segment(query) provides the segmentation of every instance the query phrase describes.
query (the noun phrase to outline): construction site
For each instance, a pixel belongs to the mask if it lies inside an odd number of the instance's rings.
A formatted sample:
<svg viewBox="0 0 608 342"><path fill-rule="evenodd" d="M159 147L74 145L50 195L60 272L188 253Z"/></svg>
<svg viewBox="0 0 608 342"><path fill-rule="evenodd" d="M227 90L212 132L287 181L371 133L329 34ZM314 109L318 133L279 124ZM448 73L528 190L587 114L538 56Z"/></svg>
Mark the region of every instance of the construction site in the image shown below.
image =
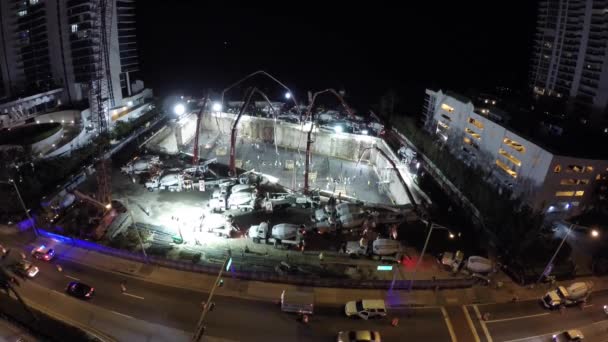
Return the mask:
<svg viewBox="0 0 608 342"><path fill-rule="evenodd" d="M431 202L415 182L418 163L413 152L406 147L394 152L380 136L368 134L379 122L365 123L355 116L335 91L324 91L339 98L343 106L342 110L326 113L317 109L314 100L306 107L294 106L287 110L281 105L267 101L261 105L270 115L263 117L252 115L256 106L249 102L257 90L253 87L235 109L224 111L206 98L188 99L189 108L177 103L175 117L136 147L125 161L108 163L108 154L102 151L89 177L55 199L51 221L56 232L94 240L102 244L136 253L198 263L221 263L227 255L240 255L240 265L248 270L276 273L369 279L391 278L391 273L375 272L379 264L411 262L416 251L407 240L408 235L424 226L425 207ZM277 114L287 112L293 116L298 109L301 120L281 120ZM314 117L335 117L327 124ZM97 128L102 133L106 126L100 121ZM107 110L98 104L98 114Z"/></svg>

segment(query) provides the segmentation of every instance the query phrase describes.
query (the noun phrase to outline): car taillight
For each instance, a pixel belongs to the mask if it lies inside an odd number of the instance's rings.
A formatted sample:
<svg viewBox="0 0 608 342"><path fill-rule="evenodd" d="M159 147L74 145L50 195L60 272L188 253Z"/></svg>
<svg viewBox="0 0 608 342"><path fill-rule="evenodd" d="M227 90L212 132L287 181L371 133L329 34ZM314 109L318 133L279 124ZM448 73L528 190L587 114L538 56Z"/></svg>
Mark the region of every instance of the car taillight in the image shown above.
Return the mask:
<svg viewBox="0 0 608 342"><path fill-rule="evenodd" d="M49 255L45 255L44 258L45 260L49 260L50 258L50 256Z"/></svg>

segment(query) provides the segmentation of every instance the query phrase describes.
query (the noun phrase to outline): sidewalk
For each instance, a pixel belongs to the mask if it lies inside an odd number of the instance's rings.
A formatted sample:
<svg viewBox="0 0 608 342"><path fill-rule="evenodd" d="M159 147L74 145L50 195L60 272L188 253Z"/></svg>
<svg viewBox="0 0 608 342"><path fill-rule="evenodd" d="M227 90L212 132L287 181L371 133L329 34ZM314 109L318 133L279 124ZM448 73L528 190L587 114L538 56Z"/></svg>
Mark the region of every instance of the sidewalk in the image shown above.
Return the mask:
<svg viewBox="0 0 608 342"><path fill-rule="evenodd" d="M321 306L342 306L346 301L364 298L387 298L389 306L436 306L507 302L512 301L515 295L520 300L539 299L551 285L543 284L534 288L519 286L504 274L500 272L494 280L503 282L503 286L499 289L483 286L478 286L466 289L444 290L437 291L429 290L415 290L410 292L403 290L396 290L392 292L385 290L378 290L331 288L308 288L286 284L249 281L230 278L230 273L224 273L224 286L216 290L216 295L271 302L277 302L283 290L309 290L315 292L315 304ZM60 243L52 239L40 238L37 243L43 243L54 247L61 257L97 269L118 273L163 285L204 292L209 292L217 276L198 273L181 271L132 261L106 255ZM594 281L594 291L608 289L608 278L588 277L576 278L576 281ZM568 284L574 281L563 282Z"/></svg>

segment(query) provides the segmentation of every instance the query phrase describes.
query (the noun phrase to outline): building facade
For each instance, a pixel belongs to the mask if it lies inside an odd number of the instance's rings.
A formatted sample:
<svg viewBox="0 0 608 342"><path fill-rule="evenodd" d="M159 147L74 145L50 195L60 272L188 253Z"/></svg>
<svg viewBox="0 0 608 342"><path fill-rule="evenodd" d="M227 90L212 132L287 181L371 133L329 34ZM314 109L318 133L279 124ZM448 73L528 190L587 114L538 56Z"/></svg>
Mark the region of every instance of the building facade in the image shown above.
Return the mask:
<svg viewBox="0 0 608 342"><path fill-rule="evenodd" d="M123 98L133 95L132 84L136 83L137 61L137 47L135 41L135 0L2 0L0 4L0 71L0 102L13 102L21 98L30 98L30 103L1 107L5 119L20 121L57 104L75 103L88 99L92 79L104 76L107 81L107 97L112 99L110 108L122 106ZM103 21L107 34L103 42L99 27ZM100 54L101 46L106 46L107 54ZM42 95L50 91L56 96Z"/></svg>
<svg viewBox="0 0 608 342"><path fill-rule="evenodd" d="M608 0L544 0L539 2L539 6L533 53L530 69L530 85L536 95L543 96L552 96L569 100L572 105L572 111L586 117L595 115L604 118L608 104Z"/></svg>
<svg viewBox="0 0 608 342"><path fill-rule="evenodd" d="M583 158L555 153L508 128L507 123L510 116L497 108L497 99L476 99L477 106L471 100L450 92L435 91L427 89L424 109L425 129L449 146L450 152L472 167L480 167L491 175L490 182L499 187L509 189L532 207L546 212L561 211L571 214L577 214L592 204L596 187L601 180L605 179L608 169L608 161Z"/></svg>

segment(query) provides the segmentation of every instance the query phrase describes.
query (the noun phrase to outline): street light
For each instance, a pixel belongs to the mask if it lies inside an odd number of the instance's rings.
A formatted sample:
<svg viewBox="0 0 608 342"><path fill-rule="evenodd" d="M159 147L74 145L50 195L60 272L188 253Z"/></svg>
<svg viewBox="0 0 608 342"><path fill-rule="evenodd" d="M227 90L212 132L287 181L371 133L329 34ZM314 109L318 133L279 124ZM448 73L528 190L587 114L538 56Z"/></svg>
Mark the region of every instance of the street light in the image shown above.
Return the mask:
<svg viewBox="0 0 608 342"><path fill-rule="evenodd" d="M174 113L179 116L183 115L185 113L186 109L186 108L183 103L179 103L174 106Z"/></svg>
<svg viewBox="0 0 608 342"><path fill-rule="evenodd" d="M9 179L9 181L0 181L0 183L6 184L13 185L14 188L19 200L22 207L28 219L32 224L32 227L34 232L37 238L39 236L35 223L35 222L31 216L28 209L27 209L23 200L20 193L16 183L13 179Z"/></svg>
<svg viewBox="0 0 608 342"><path fill-rule="evenodd" d="M290 92L286 92L285 94L285 98L288 99L290 99L292 95Z"/></svg>
<svg viewBox="0 0 608 342"><path fill-rule="evenodd" d="M343 127L339 125L335 126L334 127L335 134L336 133L338 134L343 132Z"/></svg>
<svg viewBox="0 0 608 342"><path fill-rule="evenodd" d="M433 229L441 229L446 230L449 232L449 236L452 240L455 237L453 233L446 227L433 223L429 221L430 228L428 233L426 239L425 243L421 252L421 254L416 264L410 280L408 291L412 290L415 277L418 268L423 258L430 239L431 234L433 231ZM391 289L392 291L394 280L391 284Z"/></svg>
<svg viewBox="0 0 608 342"><path fill-rule="evenodd" d="M547 276L549 275L551 270L551 266L562 247L565 242L572 231L574 224L570 224L560 243L555 252L549 261L543 272L539 277L536 283L536 284L540 283L541 280L543 276ZM591 238L595 238L599 237L599 231L593 228L590 232Z"/></svg>
<svg viewBox="0 0 608 342"><path fill-rule="evenodd" d="M212 110L215 112L219 112L222 111L222 107L223 107L221 103L217 102L214 102L212 106Z"/></svg>

